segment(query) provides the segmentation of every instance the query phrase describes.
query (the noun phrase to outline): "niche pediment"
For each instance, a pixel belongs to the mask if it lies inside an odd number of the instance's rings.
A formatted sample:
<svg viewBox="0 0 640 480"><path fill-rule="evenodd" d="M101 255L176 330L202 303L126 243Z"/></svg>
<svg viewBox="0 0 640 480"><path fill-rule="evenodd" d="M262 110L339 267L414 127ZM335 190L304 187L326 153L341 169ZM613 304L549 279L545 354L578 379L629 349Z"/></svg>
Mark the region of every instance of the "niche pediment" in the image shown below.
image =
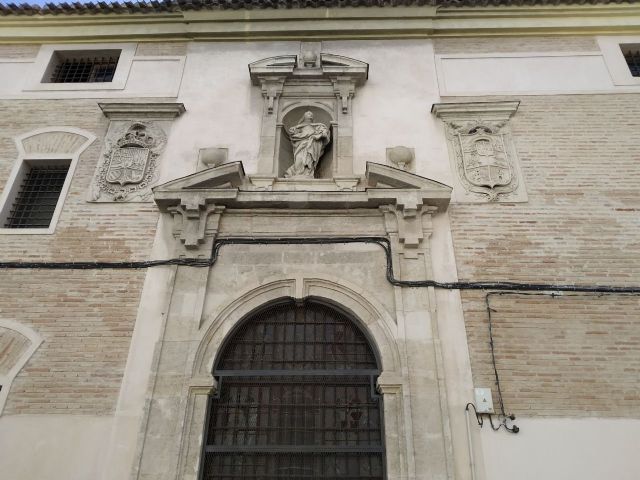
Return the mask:
<svg viewBox="0 0 640 480"><path fill-rule="evenodd" d="M250 75L253 85L261 85L266 81L273 80L277 78L284 80L286 78L299 78L343 76L349 77L359 86L365 82L368 76L368 64L360 60L329 53L318 53L312 52L304 52L300 55L286 55L271 57L252 62L249 66Z"/></svg>

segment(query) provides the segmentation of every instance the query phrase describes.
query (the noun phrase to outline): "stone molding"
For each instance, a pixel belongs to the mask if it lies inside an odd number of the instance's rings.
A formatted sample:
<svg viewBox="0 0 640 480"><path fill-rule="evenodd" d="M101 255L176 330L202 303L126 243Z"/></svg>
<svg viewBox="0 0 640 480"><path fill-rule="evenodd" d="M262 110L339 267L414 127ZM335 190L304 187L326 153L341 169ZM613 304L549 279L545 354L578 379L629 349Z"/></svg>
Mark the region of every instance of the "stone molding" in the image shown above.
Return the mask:
<svg viewBox="0 0 640 480"><path fill-rule="evenodd" d="M105 139L105 143L88 193L87 202L148 202L152 199L151 188L159 180L159 159L167 143L167 137L173 120L185 112L184 104L180 103L98 103L104 114L110 121Z"/></svg>
<svg viewBox="0 0 640 480"><path fill-rule="evenodd" d="M249 9L238 8L223 10L207 8L206 2L189 2L186 9L164 3L128 6L73 4L43 7L18 5L0 7L5 25L12 27L4 29L2 40L7 43L24 42L26 37L35 42L44 43L52 41L164 41L168 38L178 41L209 40L291 40L291 20L295 17L297 37L306 36L326 39L403 38L431 38L435 36L488 35L513 36L514 24L521 34L537 35L543 30L550 35L571 33L586 35L607 34L639 26L640 10L636 4L620 4L610 1L589 0L588 4L550 5L548 1L533 8L522 6L486 5L467 8L426 5L397 8L397 6L358 8L329 7L325 4L320 8L258 8L252 3ZM152 16L160 14L163 22L141 29L141 15L145 12ZM510 21L505 21L504 16L508 11ZM46 14L46 23L42 18L41 14Z"/></svg>
<svg viewBox="0 0 640 480"><path fill-rule="evenodd" d="M404 424L405 410L410 407L408 397L402 396L402 387L394 388L386 379L393 379L398 385L408 385L408 381L402 375L402 354L398 344L399 334L396 323L383 306L360 286L350 285L340 278L324 276L267 279L250 286L232 301L201 322L197 339L192 340L199 346L193 356L191 374L184 404L185 416L179 441L178 466L177 478L186 479L197 473L202 447L203 424L206 420L207 395L218 385L212 375L215 358L228 335L253 311L286 298L302 299L312 297L346 312L349 317L356 321L367 334L381 364L382 370L378 384L382 384L384 391L385 438L387 462L393 467L391 478L405 478L402 474L413 461L413 452L409 450L405 441L406 429Z"/></svg>
<svg viewBox="0 0 640 480"><path fill-rule="evenodd" d="M97 103L105 116L111 120L128 120L138 117L143 117L147 119L173 119L182 115L186 110L183 103L156 102L152 103L116 102L111 103Z"/></svg>
<svg viewBox="0 0 640 480"><path fill-rule="evenodd" d="M475 203L502 201L511 202L527 202L527 196L517 154L508 121L517 113L519 101L499 101L494 102L445 103L433 104L431 112L445 123L446 136L451 164L456 182L454 190L455 199L460 202Z"/></svg>
<svg viewBox="0 0 640 480"><path fill-rule="evenodd" d="M173 215L173 235L181 243L177 250L182 254L193 256L209 255L211 243L217 235L220 218L226 208L240 209L271 208L333 210L360 208L381 209L381 214L390 214L397 226L390 227L397 234L401 248L416 248L425 237L424 230L430 228L430 223L425 223L424 217L447 208L452 188L438 182L401 170L384 165L369 162L364 177L360 179L356 189L346 191L334 184L334 191L295 190L296 183L288 180L282 180L290 190L278 190L277 186L271 190L265 190L252 184L251 177L246 176L241 162L233 162L196 173L153 188L154 199L161 211ZM300 187L307 188L307 182L301 182Z"/></svg>

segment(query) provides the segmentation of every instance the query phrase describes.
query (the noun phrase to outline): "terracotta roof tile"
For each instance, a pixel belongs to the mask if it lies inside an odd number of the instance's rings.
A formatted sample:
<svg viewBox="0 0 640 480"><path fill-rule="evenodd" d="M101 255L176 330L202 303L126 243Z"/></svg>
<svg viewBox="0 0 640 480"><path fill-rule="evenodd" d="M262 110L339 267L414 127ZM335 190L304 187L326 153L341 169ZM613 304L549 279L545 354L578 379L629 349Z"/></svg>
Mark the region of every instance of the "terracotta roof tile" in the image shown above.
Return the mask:
<svg viewBox="0 0 640 480"><path fill-rule="evenodd" d="M479 7L492 6L574 5L589 4L636 3L640 0L148 0L150 1L87 2L48 3L42 6L25 3L0 3L0 15L71 15L119 13L125 14L138 13L157 13L178 12L190 10L268 9L366 7L401 6Z"/></svg>

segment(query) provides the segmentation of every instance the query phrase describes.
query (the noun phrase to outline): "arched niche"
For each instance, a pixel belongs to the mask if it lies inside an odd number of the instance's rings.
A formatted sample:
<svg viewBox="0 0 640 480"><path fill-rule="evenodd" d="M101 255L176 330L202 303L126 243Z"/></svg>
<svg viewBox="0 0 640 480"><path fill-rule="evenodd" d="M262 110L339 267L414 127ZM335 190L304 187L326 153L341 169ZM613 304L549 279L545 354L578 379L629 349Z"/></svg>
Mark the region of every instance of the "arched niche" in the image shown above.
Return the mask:
<svg viewBox="0 0 640 480"><path fill-rule="evenodd" d="M262 59L248 65L252 83L256 86L260 86L264 100L257 176L263 180L269 178L273 180L281 178L292 161L289 141L283 137L284 117L288 111L316 108L327 112L331 118L330 130L332 135L330 147L324 154L315 173L315 178L325 180L330 178L353 179L353 125L352 100L358 87L363 86L368 76L368 64L359 60L323 52L320 42L301 42L301 55L284 55ZM303 185L308 186L308 180L304 178Z"/></svg>
<svg viewBox="0 0 640 480"><path fill-rule="evenodd" d="M314 123L321 123L327 126L331 135L331 139L318 163L315 178L332 178L335 161L335 144L334 139L337 133L336 123L333 113L324 106L316 103L308 103L302 105L294 106L283 113L281 123L278 124L277 145L277 149L278 153L276 157L277 167L277 177L284 177L285 172L293 163L293 149L292 144L287 133L291 127L295 126L302 122L304 114L309 111L314 115Z"/></svg>

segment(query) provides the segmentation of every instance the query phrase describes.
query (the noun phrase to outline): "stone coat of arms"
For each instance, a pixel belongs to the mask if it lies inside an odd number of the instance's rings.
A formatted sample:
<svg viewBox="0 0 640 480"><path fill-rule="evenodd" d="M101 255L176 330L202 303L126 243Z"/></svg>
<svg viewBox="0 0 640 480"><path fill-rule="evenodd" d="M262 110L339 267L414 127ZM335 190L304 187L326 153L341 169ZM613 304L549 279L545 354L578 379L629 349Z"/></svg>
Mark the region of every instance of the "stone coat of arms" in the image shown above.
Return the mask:
<svg viewBox="0 0 640 480"><path fill-rule="evenodd" d="M499 195L507 195L517 189L517 177L513 162L511 158L505 133L500 131L501 125L497 124L491 125L485 123L473 122L465 125L451 125L452 130L450 133L455 152L457 170L462 184L468 191L485 195L489 201L495 201Z"/></svg>
<svg viewBox="0 0 640 480"><path fill-rule="evenodd" d="M166 137L163 131L157 126L148 122L134 122L128 126L124 132L105 151L103 163L99 169L92 192L92 200L97 201L106 195L110 201L147 201L151 194L149 187L155 183L157 175L156 161L166 143Z"/></svg>

